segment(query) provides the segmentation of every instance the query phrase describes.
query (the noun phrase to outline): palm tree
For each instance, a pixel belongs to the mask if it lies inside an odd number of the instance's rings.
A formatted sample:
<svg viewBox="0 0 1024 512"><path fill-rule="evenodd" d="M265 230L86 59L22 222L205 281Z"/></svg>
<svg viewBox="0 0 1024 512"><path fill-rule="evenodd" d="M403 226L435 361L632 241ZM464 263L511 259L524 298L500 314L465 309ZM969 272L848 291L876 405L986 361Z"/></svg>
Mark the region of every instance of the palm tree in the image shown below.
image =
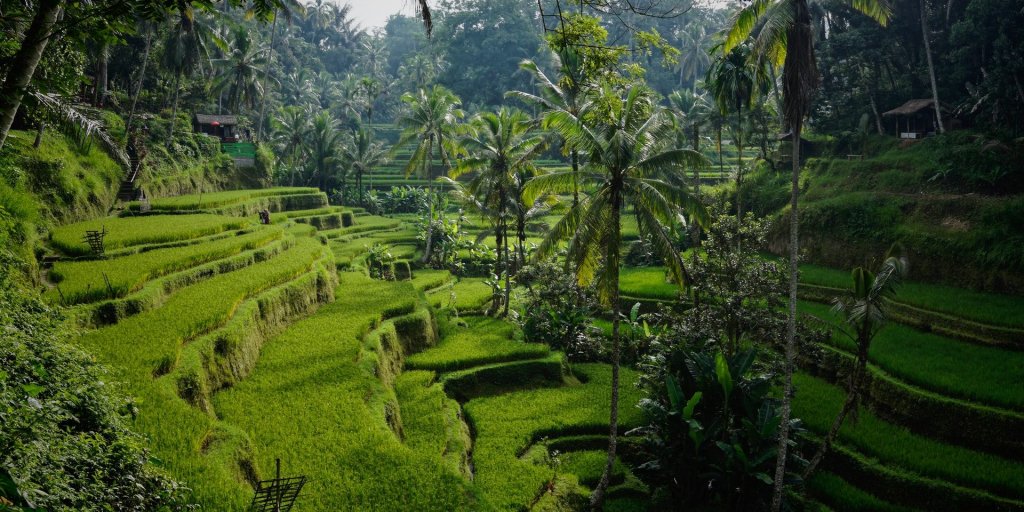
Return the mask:
<svg viewBox="0 0 1024 512"><path fill-rule="evenodd" d="M686 282L686 274L681 256L674 247L665 226L674 224L682 206L702 222L707 217L702 207L687 190L676 169L705 164L705 158L694 150L676 148L664 149L664 142L672 139L670 117L663 109L655 109L648 92L639 87L632 87L622 97L608 88L600 92L603 97L594 103L604 105L605 112L588 109L577 116L563 109L549 113L545 124L563 137L566 142L587 156L587 163L579 178L594 193L584 197L551 229L538 249L537 257L541 258L551 255L562 240L568 239L567 263L574 267L579 282L585 285L596 280L600 300L612 308L612 374L608 456L605 470L591 500L592 507L599 509L603 502L615 458L617 442L620 345L620 319L619 276L621 256L621 216L627 207L632 207L641 235L649 238L679 286ZM569 170L537 176L526 185L525 203L532 204L541 194L573 191L577 176Z"/></svg>
<svg viewBox="0 0 1024 512"><path fill-rule="evenodd" d="M838 433L846 417L857 407L863 386L863 378L866 372L870 345L873 339L885 324L887 319L887 301L895 296L898 286L907 273L908 262L904 257L889 255L878 273L874 274L862 267L855 268L852 273L853 286L849 297L834 298L834 311L844 316L845 323L849 326L852 332L842 328L838 329L857 345L856 363L850 376L846 400L828 432L803 474L804 481L811 475L823 459Z"/></svg>
<svg viewBox="0 0 1024 512"><path fill-rule="evenodd" d="M257 99L263 96L264 92L262 83L259 79L260 69L265 69L267 63L266 48L255 45L250 38L248 30L238 26L235 31L233 41L226 55L213 61L219 72L214 81L213 89L227 92L228 108L234 113L238 113L243 105L251 109L255 107Z"/></svg>
<svg viewBox="0 0 1024 512"><path fill-rule="evenodd" d="M790 429L793 366L795 360L796 314L799 246L798 231L798 204L800 161L800 145L803 122L810 108L811 99L819 83L815 60L812 28L808 0L755 0L735 13L722 50L729 51L749 39L756 27L761 26L752 46L753 54L774 66L783 65L783 108L781 114L792 138L792 161L789 256L790 261L789 308L785 349L785 376L772 510L776 512L781 508ZM886 0L849 0L850 5L883 25L887 23L890 11Z"/></svg>
<svg viewBox="0 0 1024 512"><path fill-rule="evenodd" d="M310 180L317 178L320 190L327 191L329 185L327 178L333 175L337 168L338 154L338 147L341 133L338 128L338 122L328 111L322 111L313 118L306 140L306 144L311 172Z"/></svg>
<svg viewBox="0 0 1024 512"><path fill-rule="evenodd" d="M422 261L429 261L432 249L433 230L431 226L434 220L433 166L435 151L447 171L452 168L449 149L454 140L454 134L457 123L464 115L459 107L462 103L455 94L443 86L436 85L429 89L420 89L415 93L405 93L401 98L406 105L406 110L395 122L403 131L394 148L400 148L415 141L417 146L405 168L406 177L418 171L428 182L429 209L425 252Z"/></svg>
<svg viewBox="0 0 1024 512"><path fill-rule="evenodd" d="M940 134L945 132L937 87L937 83L933 59L927 20L928 16L928 12L925 0L919 0L919 4L921 20L921 26L925 49L926 58L928 67L931 88L932 90L937 129Z"/></svg>
<svg viewBox="0 0 1024 512"><path fill-rule="evenodd" d="M279 15L284 15L290 24L294 13L302 14L305 7L296 0L285 0L280 2L280 7L274 9L273 20L271 26L271 37L268 50L268 55L262 72L263 78L261 88L265 93L267 90L267 80L269 77L269 67L273 60L273 55L277 32L276 27ZM263 94L258 121L257 140L262 142L264 128L267 123L265 116L267 100L267 95Z"/></svg>
<svg viewBox="0 0 1024 512"><path fill-rule="evenodd" d="M178 9L178 16L164 42L163 67L173 75L173 104L170 128L167 141L168 146L172 142L177 113L180 86L180 80L183 76L188 77L197 69L201 70L210 62L209 51L207 45L208 40L215 39L211 29L198 19L191 3L179 1L177 5Z"/></svg>
<svg viewBox="0 0 1024 512"><path fill-rule="evenodd" d="M291 170L290 185L294 186L296 177L299 167L299 161L306 150L306 139L310 130L309 111L295 106L289 106L281 110L279 115L273 120L274 130L273 138L278 150L279 155L287 155L288 159L287 167Z"/></svg>
<svg viewBox="0 0 1024 512"><path fill-rule="evenodd" d="M712 53L717 55L708 71L705 82L719 111L725 116L730 110L736 113L736 125L732 128L733 142L737 149L736 196L737 217L741 223L743 215L741 197L741 191L743 172L742 160L743 144L743 107L749 108L754 95L754 89L757 78L756 63L751 59L749 45L739 45L726 52L722 51L722 46L718 45L712 49Z"/></svg>
<svg viewBox="0 0 1024 512"><path fill-rule="evenodd" d="M363 175L372 172L373 168L388 164L389 154L382 143L374 142L373 132L372 128L359 126L352 131L351 138L342 145L341 156L346 167L355 175L359 204L364 204L364 192L362 184Z"/></svg>
<svg viewBox="0 0 1024 512"><path fill-rule="evenodd" d="M504 315L508 316L509 306L511 266L508 233L510 220L525 219L525 213L529 206L524 204L522 195L516 193L522 190L525 178L537 172L532 160L545 148L543 136L534 133L534 125L526 114L518 110L502 108L496 113L482 113L473 118L467 131L459 140L460 145L467 154L449 174L452 180L468 173L474 173L466 188L484 210L490 213L494 227L498 261L503 261L502 267L505 275Z"/></svg>
<svg viewBox="0 0 1024 512"><path fill-rule="evenodd" d="M687 89L672 92L668 97L670 108L669 112L673 117L678 132L684 137L677 146L682 148L687 136L690 140L694 151L700 152L700 132L704 119L705 113L711 108L704 94L697 94ZM700 186L700 167L695 165L692 169L693 185L693 194L696 201L701 204ZM698 223L692 223L691 235L694 246L698 246L700 242L700 231Z"/></svg>
<svg viewBox="0 0 1024 512"><path fill-rule="evenodd" d="M547 112L563 111L578 116L586 106L584 60L582 55L574 46L563 46L556 54L559 72L561 76L557 83L551 80L533 60L525 60L519 67L532 74L540 91L538 95L517 91L511 91L505 96L518 98L530 104L539 106ZM563 145L569 154L573 175L579 177L579 150L567 143ZM578 177L572 191L574 205L579 202Z"/></svg>

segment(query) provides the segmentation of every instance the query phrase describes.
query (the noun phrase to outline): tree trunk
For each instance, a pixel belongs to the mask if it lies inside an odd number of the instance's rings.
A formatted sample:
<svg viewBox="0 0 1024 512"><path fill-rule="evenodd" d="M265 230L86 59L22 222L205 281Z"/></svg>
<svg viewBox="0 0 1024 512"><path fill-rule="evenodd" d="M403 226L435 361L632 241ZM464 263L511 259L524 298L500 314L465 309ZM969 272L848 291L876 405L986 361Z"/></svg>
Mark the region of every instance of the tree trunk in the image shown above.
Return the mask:
<svg viewBox="0 0 1024 512"><path fill-rule="evenodd" d="M37 149L41 146L42 140L46 126L46 121L40 121L37 131L35 139L33 143L33 148Z"/></svg>
<svg viewBox="0 0 1024 512"><path fill-rule="evenodd" d="M433 232L432 225L434 214L434 205L433 182L431 178L432 168L432 157L433 135L431 135L428 147L427 157L425 165L425 173L428 183L428 213L427 234L425 246L425 250L422 261L424 263L428 262L431 256L433 237Z"/></svg>
<svg viewBox="0 0 1024 512"><path fill-rule="evenodd" d="M790 207L789 276L789 296L784 368L784 387L781 408L779 439L774 480L774 492L771 511L776 512L780 510L783 498L789 438L789 426L792 410L793 376L796 353L796 315L798 276L799 241L798 232L799 225L798 214L799 181L800 171L800 147L802 119L793 126L791 192Z"/></svg>
<svg viewBox="0 0 1024 512"><path fill-rule="evenodd" d="M265 125L268 124L265 116L268 93L267 88L267 79L269 75L269 68L272 64L274 45L276 37L276 24L278 16L278 12L275 8L274 19L271 26L272 32L267 62L264 68L263 85L262 89L263 93L261 104L260 114L258 119L259 125L257 132L257 140L262 142L263 130ZM363 199L360 194L360 201Z"/></svg>
<svg viewBox="0 0 1024 512"><path fill-rule="evenodd" d="M692 171L694 182L694 196L697 203L701 203L701 187L699 166L693 166ZM694 247L699 247L701 232L699 224L694 221L691 231L692 243ZM699 133L700 127L695 122L692 126L693 142L693 150L699 152L699 142L700 138Z"/></svg>
<svg viewBox="0 0 1024 512"><path fill-rule="evenodd" d="M510 299L510 282L511 270L508 237L508 225L507 219L502 221L504 231L503 236L505 241L504 248L504 259L505 283L504 306L503 316L507 318L509 313Z"/></svg>
<svg viewBox="0 0 1024 512"><path fill-rule="evenodd" d="M933 95L934 107L938 132L945 133L941 110L941 106L938 93L937 84L930 43L929 33L927 23L927 13L925 0L919 0L921 15L921 25L928 67L931 87Z"/></svg>
<svg viewBox="0 0 1024 512"><path fill-rule="evenodd" d="M170 147L173 140L174 129L176 124L176 118L178 107L179 94L180 86L179 88L180 73L176 73L174 83L174 93L172 113L167 142L167 146Z"/></svg>
<svg viewBox="0 0 1024 512"><path fill-rule="evenodd" d="M127 140L132 128L138 99L144 82L145 73L150 53L153 34L153 28L147 26L147 34L145 48L137 86L133 92L131 104L125 130L126 140Z"/></svg>
<svg viewBox="0 0 1024 512"><path fill-rule="evenodd" d="M743 142L742 139L742 106L739 106L737 113L737 122L736 139L735 144L738 152L737 159L736 184L736 196L737 218L738 223L741 227L743 214L741 196L741 191L743 174L742 159Z"/></svg>
<svg viewBox="0 0 1024 512"><path fill-rule="evenodd" d="M2 148L21 104L21 100L34 75L37 66L49 41L52 31L60 12L61 0L41 0L32 21L18 50L9 63L8 73L0 87L0 148Z"/></svg>
<svg viewBox="0 0 1024 512"><path fill-rule="evenodd" d="M576 149L570 151L573 179L573 208L579 203L578 182L579 162L579 155Z"/></svg>
<svg viewBox="0 0 1024 512"><path fill-rule="evenodd" d="M884 130L882 120L878 110L876 102L873 94L869 94L870 105L874 116L877 131L878 135L884 135Z"/></svg>
<svg viewBox="0 0 1024 512"><path fill-rule="evenodd" d="M619 259L618 255L621 232L621 224L620 220L621 208L621 200L617 193L613 193L612 202L612 234L607 249L606 265L610 266L612 293L611 297L613 318L612 329L612 351L611 358L612 374L609 427L609 439L606 464L602 475L591 497L591 509L597 511L602 510L606 491L609 484L616 456L619 403L620 337L620 304L619 281Z"/></svg>
<svg viewBox="0 0 1024 512"><path fill-rule="evenodd" d="M817 451L810 461L802 476L804 482L809 478L820 464L833 443L845 419L852 411L856 409L861 391L863 377L866 370L870 340L866 338L863 327L860 333L860 339L858 343L858 351L856 363L850 378L848 393L841 410L834 420L827 434L821 443Z"/></svg>
<svg viewBox="0 0 1024 512"><path fill-rule="evenodd" d="M93 106L98 107L102 107L105 99L107 86L107 78L109 46L103 42L97 50L97 57L95 71L94 83Z"/></svg>

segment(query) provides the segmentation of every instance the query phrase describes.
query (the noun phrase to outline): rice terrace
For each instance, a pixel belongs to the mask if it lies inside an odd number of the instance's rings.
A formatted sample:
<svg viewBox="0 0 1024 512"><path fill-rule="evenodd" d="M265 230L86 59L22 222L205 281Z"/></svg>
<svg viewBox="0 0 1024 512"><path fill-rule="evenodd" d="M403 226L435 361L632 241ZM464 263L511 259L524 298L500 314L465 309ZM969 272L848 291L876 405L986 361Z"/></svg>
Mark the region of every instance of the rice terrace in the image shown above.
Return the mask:
<svg viewBox="0 0 1024 512"><path fill-rule="evenodd" d="M1018 0L538 0L91 0L1 0L0 28L0 510L5 511L888 511L1024 511L1024 8Z"/></svg>

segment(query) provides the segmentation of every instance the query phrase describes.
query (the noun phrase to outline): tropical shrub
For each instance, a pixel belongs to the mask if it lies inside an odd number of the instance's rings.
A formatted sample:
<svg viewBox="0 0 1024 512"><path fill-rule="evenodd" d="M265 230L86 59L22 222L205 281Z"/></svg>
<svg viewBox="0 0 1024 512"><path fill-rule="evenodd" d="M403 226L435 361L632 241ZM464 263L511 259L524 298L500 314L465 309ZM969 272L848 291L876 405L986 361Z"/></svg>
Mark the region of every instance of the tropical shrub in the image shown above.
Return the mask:
<svg viewBox="0 0 1024 512"><path fill-rule="evenodd" d="M645 366L642 379L647 395L639 404L650 422L633 432L643 434L640 457L646 461L637 468L637 474L651 486L653 491L652 504L655 509L678 509L681 505L719 510L766 510L772 498L773 479L781 414L779 400L771 396L773 374L757 364L756 350L744 350L729 357L719 350L710 347L696 349L685 343L661 345ZM789 463L794 470L800 455L791 449ZM790 428L799 429L800 421L793 419Z"/></svg>
<svg viewBox="0 0 1024 512"><path fill-rule="evenodd" d="M367 255L366 260L367 267L372 278L384 280L395 280L395 273L394 266L395 258L392 254L389 246L378 242L366 248Z"/></svg>
<svg viewBox="0 0 1024 512"><path fill-rule="evenodd" d="M0 256L0 324L4 325L4 335L0 337L0 499L0 508L18 510L154 510L162 507L176 508L182 492L176 483L153 470L142 437L130 431L128 425L136 410L134 404L104 383L108 378L91 357L66 344L68 332L62 325L61 315L16 286L12 273L17 266L6 254Z"/></svg>
<svg viewBox="0 0 1024 512"><path fill-rule="evenodd" d="M546 343L556 350L563 351L571 361L593 361L602 354L598 329L594 327L592 319L599 311L596 295L592 289L580 287L572 274L554 262L547 261L524 266L515 277L517 284L526 288L518 320L527 342Z"/></svg>

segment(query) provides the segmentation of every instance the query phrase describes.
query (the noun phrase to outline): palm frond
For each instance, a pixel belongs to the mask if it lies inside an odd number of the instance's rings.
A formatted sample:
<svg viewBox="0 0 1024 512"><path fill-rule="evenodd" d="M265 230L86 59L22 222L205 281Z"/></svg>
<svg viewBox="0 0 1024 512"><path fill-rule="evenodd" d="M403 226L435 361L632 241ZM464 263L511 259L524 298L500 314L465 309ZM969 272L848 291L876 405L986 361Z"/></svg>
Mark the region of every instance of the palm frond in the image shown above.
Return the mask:
<svg viewBox="0 0 1024 512"><path fill-rule="evenodd" d="M98 142L103 150L122 167L125 172L131 172L131 167L128 157L119 145L113 141L104 130L104 125L99 121L91 119L54 94L49 93L29 92L32 97L47 114L48 118L57 125L62 132L70 136L80 145L84 146L94 140Z"/></svg>

